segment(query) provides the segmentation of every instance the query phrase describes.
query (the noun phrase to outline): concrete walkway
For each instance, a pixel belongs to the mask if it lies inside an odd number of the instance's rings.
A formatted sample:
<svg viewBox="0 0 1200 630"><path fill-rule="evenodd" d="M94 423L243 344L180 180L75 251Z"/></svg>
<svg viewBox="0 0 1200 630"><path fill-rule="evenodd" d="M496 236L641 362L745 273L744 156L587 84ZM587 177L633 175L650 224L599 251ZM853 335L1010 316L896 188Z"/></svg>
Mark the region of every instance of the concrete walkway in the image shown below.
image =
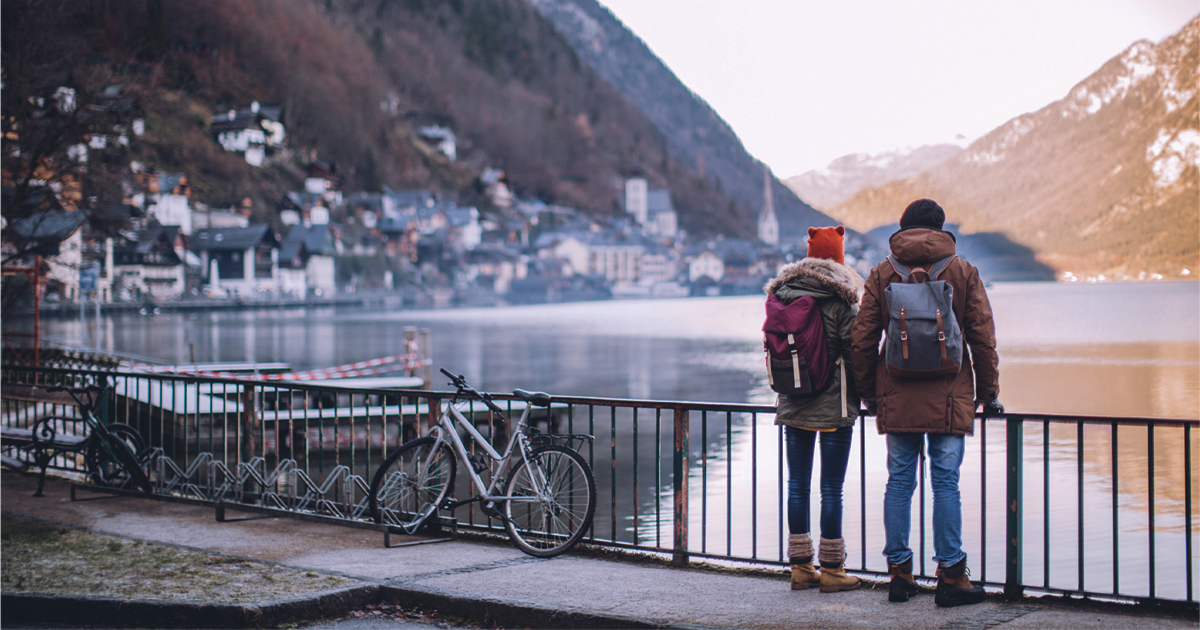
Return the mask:
<svg viewBox="0 0 1200 630"><path fill-rule="evenodd" d="M1027 600L1014 605L994 596L983 604L952 609L936 608L931 590L902 605L887 602L886 583L866 584L857 591L831 594L790 590L782 571L777 578L671 568L571 554L553 559L534 559L506 544L462 540L428 545L384 549L382 532L278 518L218 523L211 508L139 498L120 498L71 502L66 481L48 481L45 498L33 498L33 478L5 472L2 478L2 513L78 527L96 532L250 558L354 578L361 583L352 605L361 606L363 597L436 610L443 615L507 627L865 628L1196 628L1197 618L1112 605L1075 605ZM341 614L325 605L321 614L335 616ZM391 627L383 619L371 627Z"/></svg>

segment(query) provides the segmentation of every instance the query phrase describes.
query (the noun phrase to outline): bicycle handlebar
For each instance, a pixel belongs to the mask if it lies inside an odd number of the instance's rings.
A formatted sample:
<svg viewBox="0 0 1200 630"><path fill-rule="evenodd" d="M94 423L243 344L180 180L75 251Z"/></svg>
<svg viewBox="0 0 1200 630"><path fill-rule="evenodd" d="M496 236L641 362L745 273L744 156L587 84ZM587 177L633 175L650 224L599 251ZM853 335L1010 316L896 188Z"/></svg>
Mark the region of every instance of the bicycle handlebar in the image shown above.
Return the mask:
<svg viewBox="0 0 1200 630"><path fill-rule="evenodd" d="M460 392L465 392L470 394L481 401L490 409L495 412L502 414L504 413L503 409L496 405L488 395L480 392L469 385L466 381L464 375L456 375L444 368L439 368L442 373L451 379L451 384L455 386Z"/></svg>
<svg viewBox="0 0 1200 630"><path fill-rule="evenodd" d="M95 393L103 392L107 385L103 387L91 384L81 388L69 387L62 385L55 385L47 388L47 392L66 392L82 407L86 409L90 409L90 405L95 403L94 399L87 403L76 393L80 390Z"/></svg>

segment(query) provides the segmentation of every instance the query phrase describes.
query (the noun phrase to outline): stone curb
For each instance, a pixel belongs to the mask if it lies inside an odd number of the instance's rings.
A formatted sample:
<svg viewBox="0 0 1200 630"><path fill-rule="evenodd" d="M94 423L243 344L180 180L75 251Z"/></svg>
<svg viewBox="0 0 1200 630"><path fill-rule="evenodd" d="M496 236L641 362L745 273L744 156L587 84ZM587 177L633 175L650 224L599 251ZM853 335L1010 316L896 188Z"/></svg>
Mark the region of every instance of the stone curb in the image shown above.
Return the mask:
<svg viewBox="0 0 1200 630"><path fill-rule="evenodd" d="M87 596L53 595L33 593L0 593L1 622L5 625L23 623L54 623L92 626L186 628L226 628L275 627L281 624L343 615L347 612L379 601L381 587L377 584L361 584L314 595L275 600L259 604L223 604L191 600L186 601L129 600Z"/></svg>
<svg viewBox="0 0 1200 630"><path fill-rule="evenodd" d="M590 612L561 610L526 604L520 604L487 598L470 598L430 588L417 588L386 584L381 587L383 600L403 606L434 610L444 616L457 617L471 622L504 627L543 628L583 628L608 629L619 628L701 630L711 630L710 626L705 626L616 614L599 614Z"/></svg>
<svg viewBox="0 0 1200 630"><path fill-rule="evenodd" d="M224 604L193 601L128 600L88 596L53 595L34 593L2 593L0 597L3 624L62 624L121 627L194 628L261 628L342 616L371 604L386 602L412 608L435 611L444 616L474 623L526 628L623 628L705 630L709 627L621 615L559 610L492 599L469 598L437 590L375 584L361 584L315 595L276 600L259 604Z"/></svg>

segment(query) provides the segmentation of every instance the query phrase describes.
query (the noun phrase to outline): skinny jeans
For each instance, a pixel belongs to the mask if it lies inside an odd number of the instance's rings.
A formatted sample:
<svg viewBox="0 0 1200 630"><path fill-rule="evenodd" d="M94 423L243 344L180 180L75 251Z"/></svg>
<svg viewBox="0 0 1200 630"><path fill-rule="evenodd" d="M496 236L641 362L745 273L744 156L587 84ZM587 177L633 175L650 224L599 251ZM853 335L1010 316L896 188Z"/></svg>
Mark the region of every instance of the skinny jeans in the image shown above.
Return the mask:
<svg viewBox="0 0 1200 630"><path fill-rule="evenodd" d="M842 538L843 488L853 432L853 425L838 428L834 431L815 431L785 426L785 441L789 475L787 487L787 506L789 533L794 534L810 533L810 512L811 482L815 445L819 438L821 455L820 486L821 504L820 525L821 537L830 540Z"/></svg>

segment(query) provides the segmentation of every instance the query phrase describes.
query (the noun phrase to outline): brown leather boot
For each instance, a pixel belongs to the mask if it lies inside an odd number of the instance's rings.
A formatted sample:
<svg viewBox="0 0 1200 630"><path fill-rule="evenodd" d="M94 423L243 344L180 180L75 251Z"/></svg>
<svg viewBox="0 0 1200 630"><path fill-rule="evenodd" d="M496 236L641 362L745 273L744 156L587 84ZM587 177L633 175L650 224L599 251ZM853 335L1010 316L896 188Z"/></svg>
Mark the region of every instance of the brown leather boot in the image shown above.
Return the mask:
<svg viewBox="0 0 1200 630"><path fill-rule="evenodd" d="M969 570L966 565L968 559L964 558L954 565L946 567L940 565L937 569L938 581L934 604L941 607L954 607L962 605L969 605L981 603L986 599L986 593L982 587L973 585L969 580Z"/></svg>
<svg viewBox="0 0 1200 630"><path fill-rule="evenodd" d="M889 572L892 576L889 588L889 602L906 602L912 597L919 593L919 588L912 573L912 559L910 558L901 564L889 564Z"/></svg>
<svg viewBox="0 0 1200 630"><path fill-rule="evenodd" d="M819 556L821 575L821 592L834 592L852 590L859 587L860 582L858 578L847 575L844 569L844 562L846 557L844 539L826 539L821 537L819 548Z"/></svg>
<svg viewBox="0 0 1200 630"><path fill-rule="evenodd" d="M827 566L822 564L820 568L820 592L826 593L853 590L860 586L860 582L859 578L847 575L843 566Z"/></svg>
<svg viewBox="0 0 1200 630"><path fill-rule="evenodd" d="M804 590L816 586L822 586L823 591L823 577L816 570L811 562L801 564L791 564L791 590Z"/></svg>

